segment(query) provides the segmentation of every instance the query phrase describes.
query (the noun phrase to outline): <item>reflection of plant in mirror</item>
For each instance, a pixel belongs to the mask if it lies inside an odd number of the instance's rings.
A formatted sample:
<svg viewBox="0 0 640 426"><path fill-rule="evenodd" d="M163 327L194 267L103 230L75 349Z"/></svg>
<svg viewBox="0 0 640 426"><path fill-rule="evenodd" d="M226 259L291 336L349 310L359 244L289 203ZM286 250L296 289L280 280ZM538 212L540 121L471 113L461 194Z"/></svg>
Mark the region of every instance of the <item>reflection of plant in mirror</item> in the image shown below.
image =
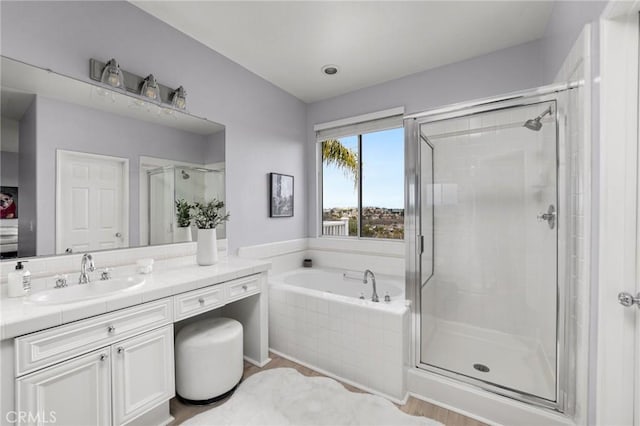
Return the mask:
<svg viewBox="0 0 640 426"><path fill-rule="evenodd" d="M224 202L214 198L212 201L202 203L197 202L192 205L191 212L191 216L195 223L199 229L213 229L223 222L228 220L230 215L229 213L223 214Z"/></svg>
<svg viewBox="0 0 640 426"><path fill-rule="evenodd" d="M186 227L190 226L191 220L191 211L192 205L183 199L178 199L180 200L175 201L176 209L176 218L178 227Z"/></svg>

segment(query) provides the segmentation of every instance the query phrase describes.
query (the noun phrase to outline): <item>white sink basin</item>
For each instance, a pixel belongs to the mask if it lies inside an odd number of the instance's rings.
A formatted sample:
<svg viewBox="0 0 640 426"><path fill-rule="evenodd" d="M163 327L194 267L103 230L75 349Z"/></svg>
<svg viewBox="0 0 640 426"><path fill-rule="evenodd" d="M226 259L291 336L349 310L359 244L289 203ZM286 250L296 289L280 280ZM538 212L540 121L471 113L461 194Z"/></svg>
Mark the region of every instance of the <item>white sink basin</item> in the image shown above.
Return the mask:
<svg viewBox="0 0 640 426"><path fill-rule="evenodd" d="M85 284L73 284L65 288L47 290L35 293L29 296L27 300L34 303L43 304L59 304L68 303L91 299L102 296L106 296L113 295L119 292L126 292L141 287L145 282L144 277L131 277L99 281L95 281Z"/></svg>

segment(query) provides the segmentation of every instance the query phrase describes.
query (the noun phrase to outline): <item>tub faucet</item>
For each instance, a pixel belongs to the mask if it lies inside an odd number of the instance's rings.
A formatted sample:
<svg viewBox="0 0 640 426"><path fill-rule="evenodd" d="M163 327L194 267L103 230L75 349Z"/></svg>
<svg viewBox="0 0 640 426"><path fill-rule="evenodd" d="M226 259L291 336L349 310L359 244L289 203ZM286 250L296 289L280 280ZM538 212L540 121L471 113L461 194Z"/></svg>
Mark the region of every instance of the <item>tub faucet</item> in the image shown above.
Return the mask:
<svg viewBox="0 0 640 426"><path fill-rule="evenodd" d="M377 292L375 275L374 274L371 270L368 269L364 271L363 283L366 284L368 283L367 276L370 275L372 280L373 292L371 300L374 302L379 302L379 298Z"/></svg>
<svg viewBox="0 0 640 426"><path fill-rule="evenodd" d="M85 284L90 282L90 278L87 272L87 263L89 264L88 268L90 273L91 272L95 271L95 266L92 255L88 253L85 253L82 258L81 263L81 269L79 279L79 284Z"/></svg>

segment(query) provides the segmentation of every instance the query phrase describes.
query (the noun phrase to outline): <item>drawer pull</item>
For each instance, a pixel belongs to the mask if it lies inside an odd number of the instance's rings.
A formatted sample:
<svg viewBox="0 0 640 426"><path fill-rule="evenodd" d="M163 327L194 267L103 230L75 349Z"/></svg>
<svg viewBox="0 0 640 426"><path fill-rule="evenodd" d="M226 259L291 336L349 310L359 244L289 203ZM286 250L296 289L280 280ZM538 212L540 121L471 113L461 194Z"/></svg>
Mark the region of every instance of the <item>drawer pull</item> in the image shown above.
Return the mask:
<svg viewBox="0 0 640 426"><path fill-rule="evenodd" d="M202 305L204 305L205 301L204 298L200 297L198 300L198 302Z"/></svg>
<svg viewBox="0 0 640 426"><path fill-rule="evenodd" d="M124 348L121 346L117 348L117 353L120 354L124 352Z"/></svg>
<svg viewBox="0 0 640 426"><path fill-rule="evenodd" d="M246 284L242 286L242 289L246 292L248 290L248 286Z"/></svg>
<svg viewBox="0 0 640 426"><path fill-rule="evenodd" d="M100 361L103 362L109 357L105 354L101 354L99 358Z"/></svg>
<svg viewBox="0 0 640 426"><path fill-rule="evenodd" d="M107 332L111 334L115 332L115 326L111 325L110 326L109 324Z"/></svg>

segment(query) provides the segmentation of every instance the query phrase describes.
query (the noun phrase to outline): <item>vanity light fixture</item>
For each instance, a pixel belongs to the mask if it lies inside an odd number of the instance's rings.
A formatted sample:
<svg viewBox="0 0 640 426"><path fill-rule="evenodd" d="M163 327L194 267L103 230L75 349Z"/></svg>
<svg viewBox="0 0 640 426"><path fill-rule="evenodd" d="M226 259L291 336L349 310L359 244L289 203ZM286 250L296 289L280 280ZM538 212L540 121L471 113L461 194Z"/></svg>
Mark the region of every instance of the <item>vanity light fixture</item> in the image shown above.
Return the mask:
<svg viewBox="0 0 640 426"><path fill-rule="evenodd" d="M107 87L117 88L125 92L129 92L136 95L135 97L139 98L135 106L148 106L146 100L162 106L167 110L186 110L186 92L182 86L175 88L166 86L159 83L151 73L145 78L127 71L121 68L116 60L112 59L105 63L92 58L89 61L89 76L92 80L100 82Z"/></svg>
<svg viewBox="0 0 640 426"><path fill-rule="evenodd" d="M186 92L183 87L184 86L180 86L172 93L171 98L171 105L175 108L183 110L186 109Z"/></svg>
<svg viewBox="0 0 640 426"><path fill-rule="evenodd" d="M158 84L153 74L149 74L143 81L140 92L140 94L144 97L157 102L161 102L160 89Z"/></svg>
<svg viewBox="0 0 640 426"><path fill-rule="evenodd" d="M122 89L126 89L124 83L124 76L122 71L119 65L115 59L110 59L106 64L102 72L100 81L104 84L108 85L115 88Z"/></svg>

